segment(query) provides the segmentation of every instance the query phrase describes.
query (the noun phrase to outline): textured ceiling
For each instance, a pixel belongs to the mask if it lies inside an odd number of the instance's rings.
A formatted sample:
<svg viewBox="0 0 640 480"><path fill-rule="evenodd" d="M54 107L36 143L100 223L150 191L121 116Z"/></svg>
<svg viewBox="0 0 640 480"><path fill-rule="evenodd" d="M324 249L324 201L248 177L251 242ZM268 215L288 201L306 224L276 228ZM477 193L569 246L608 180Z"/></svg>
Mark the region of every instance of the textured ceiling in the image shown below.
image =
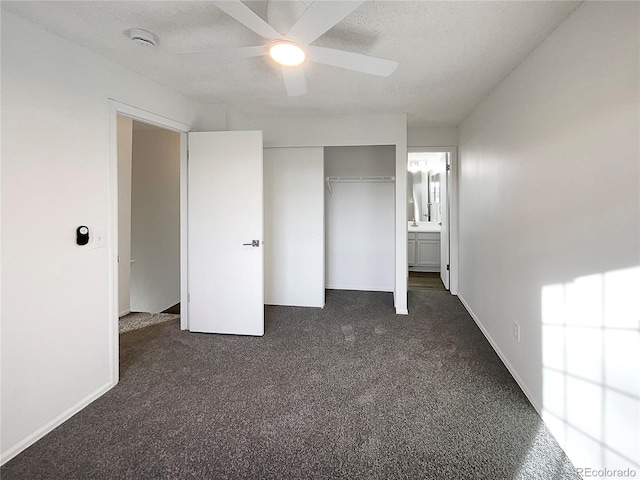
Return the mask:
<svg viewBox="0 0 640 480"><path fill-rule="evenodd" d="M205 56L180 55L176 52L260 45L266 44L263 39L206 1L44 1L2 1L2 7L84 47L127 67L202 103L222 103L250 116L290 116L407 113L410 126L457 125L515 67L578 6L580 2L552 1L541 2L515 1L370 1L364 3L326 34L315 41L314 45L336 48L398 61L401 65L391 76L384 78L313 63L304 66L309 92L307 96L287 97L279 68L266 57L248 58L231 62L207 61ZM134 26L156 33L161 41L156 48L142 47L130 41L125 32ZM261 17L266 18L266 1L244 2Z"/></svg>

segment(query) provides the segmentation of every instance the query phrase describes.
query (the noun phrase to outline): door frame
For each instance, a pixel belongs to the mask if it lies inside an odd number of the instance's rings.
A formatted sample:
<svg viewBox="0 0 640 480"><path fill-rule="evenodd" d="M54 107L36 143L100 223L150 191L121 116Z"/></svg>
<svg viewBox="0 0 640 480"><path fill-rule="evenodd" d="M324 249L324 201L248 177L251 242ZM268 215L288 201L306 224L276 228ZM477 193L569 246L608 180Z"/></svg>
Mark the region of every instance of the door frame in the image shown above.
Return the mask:
<svg viewBox="0 0 640 480"><path fill-rule="evenodd" d="M447 184L448 206L447 204L449 227L449 260L450 264L449 281L449 290L452 295L458 295L458 262L459 240L458 215L458 175L459 167L458 162L457 147L416 147L412 146L407 148L407 153L417 153L421 152L438 153L445 152L449 154L450 168L447 178ZM408 167L408 155L407 157L407 169Z"/></svg>
<svg viewBox="0 0 640 480"><path fill-rule="evenodd" d="M190 130L191 126L168 118L118 101L108 98L109 114L109 209L107 241L108 249L108 264L109 332L111 379L113 385L117 384L119 377L119 305L118 234L118 163L117 118L119 114L168 130L180 133L180 286L181 291L180 295L181 305L187 306L188 285L187 280L187 139L187 134ZM188 329L188 308L181 308L181 329Z"/></svg>

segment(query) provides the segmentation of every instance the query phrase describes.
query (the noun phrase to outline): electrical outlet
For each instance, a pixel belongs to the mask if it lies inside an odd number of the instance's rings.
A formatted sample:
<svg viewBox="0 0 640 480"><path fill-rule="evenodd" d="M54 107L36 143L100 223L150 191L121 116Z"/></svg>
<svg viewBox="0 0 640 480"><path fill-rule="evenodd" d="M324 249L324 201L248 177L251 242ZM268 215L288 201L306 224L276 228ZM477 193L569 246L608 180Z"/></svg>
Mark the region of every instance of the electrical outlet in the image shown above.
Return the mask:
<svg viewBox="0 0 640 480"><path fill-rule="evenodd" d="M514 321L513 322L513 335L517 342L520 342L520 326L518 322Z"/></svg>

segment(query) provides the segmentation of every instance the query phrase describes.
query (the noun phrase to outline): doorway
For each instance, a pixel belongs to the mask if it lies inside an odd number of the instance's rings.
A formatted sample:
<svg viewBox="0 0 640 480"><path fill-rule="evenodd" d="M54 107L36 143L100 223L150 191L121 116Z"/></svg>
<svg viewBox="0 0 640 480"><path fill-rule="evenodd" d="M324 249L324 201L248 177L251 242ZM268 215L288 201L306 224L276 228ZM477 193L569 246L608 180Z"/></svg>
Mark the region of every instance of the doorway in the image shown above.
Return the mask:
<svg viewBox="0 0 640 480"><path fill-rule="evenodd" d="M180 200L179 205L180 217L180 304L185 305L187 296L186 269L186 203L187 134L190 126L144 110L110 99L109 103L110 167L110 219L108 241L109 269L109 294L110 304L109 311L110 327L109 331L111 378L112 386L118 382L119 374L119 315L120 311L119 298L119 264L118 260L119 250L119 216L118 207L119 203L118 158L118 117L122 116L148 124L160 127L178 133L180 137ZM188 322L188 312L184 308L180 316L181 328L186 330Z"/></svg>
<svg viewBox="0 0 640 480"><path fill-rule="evenodd" d="M179 318L180 294L180 133L122 115L118 115L118 277L119 282L118 299L119 333Z"/></svg>
<svg viewBox="0 0 640 480"><path fill-rule="evenodd" d="M457 294L457 249L453 248L457 232L455 220L456 197L454 180L457 172L456 148L413 147L408 149L407 170L407 211L408 285L411 290L436 289L450 290L452 294Z"/></svg>

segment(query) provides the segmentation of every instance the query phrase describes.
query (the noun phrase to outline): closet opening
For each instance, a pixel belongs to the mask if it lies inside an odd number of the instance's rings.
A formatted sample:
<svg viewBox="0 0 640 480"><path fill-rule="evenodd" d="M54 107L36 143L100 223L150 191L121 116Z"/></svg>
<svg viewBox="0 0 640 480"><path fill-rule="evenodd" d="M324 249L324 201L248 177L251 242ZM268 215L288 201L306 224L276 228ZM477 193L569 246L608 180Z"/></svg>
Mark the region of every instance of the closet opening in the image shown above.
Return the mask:
<svg viewBox="0 0 640 480"><path fill-rule="evenodd" d="M395 287L395 145L371 146L324 147L325 200L325 288L329 290L348 290L393 292Z"/></svg>
<svg viewBox="0 0 640 480"><path fill-rule="evenodd" d="M381 146L269 147L264 149L264 204L265 304L324 308L328 290L339 290L389 292L389 307L394 307L396 240L395 190L396 145Z"/></svg>

